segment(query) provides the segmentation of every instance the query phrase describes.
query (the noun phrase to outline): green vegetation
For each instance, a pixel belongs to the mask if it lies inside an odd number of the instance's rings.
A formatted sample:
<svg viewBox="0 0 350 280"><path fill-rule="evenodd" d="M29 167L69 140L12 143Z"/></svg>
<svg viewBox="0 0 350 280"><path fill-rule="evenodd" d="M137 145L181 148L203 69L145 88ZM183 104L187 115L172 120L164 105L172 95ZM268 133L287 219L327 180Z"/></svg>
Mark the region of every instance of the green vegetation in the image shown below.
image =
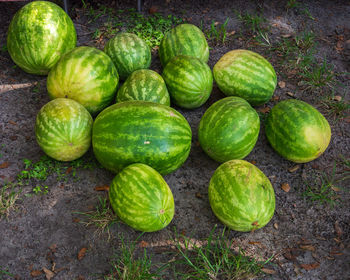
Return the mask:
<svg viewBox="0 0 350 280"><path fill-rule="evenodd" d="M0 188L0 218L5 217L3 216L8 217L10 211L14 210L16 206L15 204L16 202L19 198L21 191L16 188L17 187L10 183L6 184Z"/></svg>
<svg viewBox="0 0 350 280"><path fill-rule="evenodd" d="M7 279L2 277L8 276L6 277L14 277L14 275L8 272L8 269L5 269L0 266L0 279Z"/></svg>
<svg viewBox="0 0 350 280"><path fill-rule="evenodd" d="M204 30L203 23L202 19L200 28L206 36L207 40L217 45L222 44L226 43L225 42L228 38L229 34L227 30L227 25L229 21L229 18L227 18L224 23L220 24L218 22L212 21L212 22L209 29L208 30Z"/></svg>
<svg viewBox="0 0 350 280"><path fill-rule="evenodd" d="M192 239L184 237L177 239L176 247L181 257L174 263L175 267L182 267L174 274L181 279L250 279L259 275L262 274L262 268L269 263L270 259L263 262L258 261L251 257L248 257L242 249L240 249L236 253L233 248L233 240L230 240L225 234L225 230L217 237L214 236L214 228L207 239L202 242L194 241Z"/></svg>
<svg viewBox="0 0 350 280"><path fill-rule="evenodd" d="M86 219L82 221L81 222L81 223L86 225L87 226L93 226L97 228L97 229L94 234L100 235L105 232L108 234L108 238L109 240L111 236L110 232L110 228L113 224L117 224L119 221L116 215L114 214L112 209L109 203L109 200L106 198L99 197L98 205L97 205L95 210L87 212L75 212L75 214L83 215Z"/></svg>
<svg viewBox="0 0 350 280"><path fill-rule="evenodd" d="M119 279L122 280L144 280L161 279L162 271L169 265L152 265L151 257L147 255L146 249L144 247L143 253L141 257L137 258L136 255L137 248L136 247L137 240L143 235L141 234L135 241L131 242L126 242L123 237L120 237L121 244L118 251L114 256L112 262L112 269L109 275L105 276L105 280Z"/></svg>
<svg viewBox="0 0 350 280"><path fill-rule="evenodd" d="M254 33L260 30L264 30L266 29L265 25L267 21L262 15L254 14L255 15L247 13L249 12L242 13L236 10L234 10L234 12L239 21L249 30L253 33Z"/></svg>

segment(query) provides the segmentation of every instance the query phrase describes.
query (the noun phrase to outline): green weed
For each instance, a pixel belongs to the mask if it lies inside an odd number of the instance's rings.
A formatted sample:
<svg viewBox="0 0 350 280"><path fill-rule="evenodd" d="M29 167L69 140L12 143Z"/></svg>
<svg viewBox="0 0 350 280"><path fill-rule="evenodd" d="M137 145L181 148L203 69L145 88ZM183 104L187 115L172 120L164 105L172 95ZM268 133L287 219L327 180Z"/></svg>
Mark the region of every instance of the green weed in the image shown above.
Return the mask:
<svg viewBox="0 0 350 280"><path fill-rule="evenodd" d="M238 19L243 25L254 33L258 31L259 30L265 30L266 28L264 25L267 21L262 15L254 14L255 15L247 13L249 12L241 13L236 10L234 10L234 12L236 15Z"/></svg>
<svg viewBox="0 0 350 280"><path fill-rule="evenodd" d="M0 218L5 216L8 217L9 213L16 207L15 204L16 202L19 198L21 191L16 188L17 187L12 184L9 184L2 186L0 190Z"/></svg>
<svg viewBox="0 0 350 280"><path fill-rule="evenodd" d="M285 7L286 7L287 10L298 8L302 7L301 6L301 3L296 0L288 0L288 1Z"/></svg>
<svg viewBox="0 0 350 280"><path fill-rule="evenodd" d="M2 44L0 51L3 52L7 52L8 50L7 46L5 43L3 46Z"/></svg>
<svg viewBox="0 0 350 280"><path fill-rule="evenodd" d="M136 259L136 244L137 240L133 242L126 242L122 236L121 239L121 244L120 248L113 258L112 263L112 270L110 274L103 279L108 280L116 279L121 280L145 280L162 279L162 271L167 268L168 264L162 265L158 267L153 272L155 265L152 266L152 262L151 257L147 255L145 247L143 251L142 257Z"/></svg>
<svg viewBox="0 0 350 280"><path fill-rule="evenodd" d="M225 230L219 237L214 237L214 228L207 239L203 242L196 242L189 238L183 237L179 239L177 237L177 249L181 257L180 261L176 261L177 265L181 265L181 271L175 271L176 276L182 279L250 279L262 273L262 269L271 259L261 263L253 258L247 256L243 250L236 252L233 249L233 241L228 239L225 235Z"/></svg>
<svg viewBox="0 0 350 280"><path fill-rule="evenodd" d="M34 187L32 191L37 195L44 195L48 193L48 186L42 186L44 187L39 186L35 186L37 187Z"/></svg>
<svg viewBox="0 0 350 280"><path fill-rule="evenodd" d="M210 26L210 29L206 30L203 30L203 22L201 22L201 28L209 41L211 41L216 44L224 44L228 36L227 27L228 21L229 23L229 18L227 18L223 24L219 24L213 21L212 22Z"/></svg>
<svg viewBox="0 0 350 280"><path fill-rule="evenodd" d="M73 212L76 214L83 215L86 219L80 222L83 224L87 226L93 226L97 228L95 232L95 234L100 235L105 232L107 233L108 237L109 240L111 236L110 233L110 227L114 224L118 223L118 220L111 207L108 200L105 198L99 197L98 205L97 205L95 210L87 212Z"/></svg>
<svg viewBox="0 0 350 280"><path fill-rule="evenodd" d="M338 120L344 117L350 113L350 104L348 101L344 101L343 99L339 101L334 99L334 96L329 96L331 97L327 97L324 101L323 99L322 104L324 106L327 111L327 115L334 118L336 120Z"/></svg>

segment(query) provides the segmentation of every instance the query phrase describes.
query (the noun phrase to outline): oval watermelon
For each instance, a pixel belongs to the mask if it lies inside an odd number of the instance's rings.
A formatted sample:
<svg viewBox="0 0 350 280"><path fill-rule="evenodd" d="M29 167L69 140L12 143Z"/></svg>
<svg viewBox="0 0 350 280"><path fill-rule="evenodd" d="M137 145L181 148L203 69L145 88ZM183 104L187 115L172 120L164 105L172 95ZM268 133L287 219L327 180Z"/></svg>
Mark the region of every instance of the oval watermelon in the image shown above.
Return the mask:
<svg viewBox="0 0 350 280"><path fill-rule="evenodd" d="M213 85L213 79L211 70L207 64L196 58L191 56L180 55L171 59L164 68L162 75L169 91L172 101L177 105L184 108L189 109L197 108L204 104L208 99L211 93Z"/></svg>
<svg viewBox="0 0 350 280"><path fill-rule="evenodd" d="M120 88L117 93L116 103L120 102L132 100L138 100L149 101L166 105L170 107L170 97L165 83L162 77L156 72L152 70L147 69L135 70L128 78Z"/></svg>
<svg viewBox="0 0 350 280"><path fill-rule="evenodd" d="M135 163L128 166L121 171L113 180L110 186L109 195L111 206L120 219L128 225L137 230L147 232L152 232L160 230L166 227L171 221L174 215L174 200L171 190L161 175L155 170L147 165L139 163Z"/></svg>
<svg viewBox="0 0 350 280"><path fill-rule="evenodd" d="M57 62L62 55L76 46L77 38L75 28L71 19L61 8L52 2L44 1L33 1L20 9L15 15L11 21L8 31L7 40L7 45L8 51L12 59L20 68L29 73L40 75L47 75L49 71Z"/></svg>
<svg viewBox="0 0 350 280"><path fill-rule="evenodd" d="M91 133L93 120L88 111L80 104L74 100L63 98L57 98L57 99L50 101L41 108L36 118L35 129L36 140L43 151L49 156L60 161L72 161L82 156L89 148L91 144Z"/></svg>
<svg viewBox="0 0 350 280"><path fill-rule="evenodd" d="M94 122L93 129L92 143L94 152L97 159L104 167L112 171L117 172L128 165L134 163L143 163L148 165L155 169L162 174L167 174L177 169L184 163L188 156L190 151L192 134L190 126L184 117L171 107L151 102L141 101L127 101L115 104L107 108L98 115Z"/></svg>
<svg viewBox="0 0 350 280"><path fill-rule="evenodd" d="M237 49L239 50L233 50L223 55L215 65L213 69L214 78L220 90L227 96L238 96L247 100L252 106L263 104L270 100L274 92L277 82L276 74L271 64L262 56L254 52L247 50Z"/></svg>
<svg viewBox="0 0 350 280"><path fill-rule="evenodd" d="M149 68L151 61L151 52L149 47L145 41L140 38L136 35L131 33L119 33L113 38L108 41L105 46L104 51L106 53L110 56L118 71L118 73L121 79L124 80L135 70Z"/></svg>
<svg viewBox="0 0 350 280"><path fill-rule="evenodd" d="M159 56L162 66L165 67L168 62L174 57L178 55L186 55L195 57L199 59L205 63L207 63L209 58L209 49L208 44L205 37L203 33L199 28L192 24L181 24L167 32L163 38L159 47Z"/></svg>
<svg viewBox="0 0 350 280"><path fill-rule="evenodd" d="M218 167L211 178L208 190L209 202L214 213L219 219L222 222L230 228L236 231L241 231L245 232L261 228L267 224L273 216L275 208L275 197L274 190L269 180L259 168L248 162L243 160L232 160L224 163Z"/></svg>
<svg viewBox="0 0 350 280"><path fill-rule="evenodd" d="M232 96L221 99L210 106L203 116L200 122L198 132L199 143L204 151L213 159L219 162L223 162L234 159L241 159L248 155L255 145L258 138L260 127L260 120L258 114L250 105L247 101L239 97Z"/></svg>
<svg viewBox="0 0 350 280"><path fill-rule="evenodd" d="M280 102L272 108L266 120L265 131L267 138L273 148L283 157L291 161L298 163L303 163L311 161L319 157L327 148L330 142L331 136L331 129L328 122L320 112L312 106L305 102L298 100L291 99Z"/></svg>
<svg viewBox="0 0 350 280"><path fill-rule="evenodd" d="M74 49L63 56L57 64L53 67L48 76L47 81L47 88L49 96L52 99L61 97L73 99L83 105L90 113L94 115L109 105L113 101L119 81L119 77L116 69L111 59L103 52L92 47L82 46Z"/></svg>

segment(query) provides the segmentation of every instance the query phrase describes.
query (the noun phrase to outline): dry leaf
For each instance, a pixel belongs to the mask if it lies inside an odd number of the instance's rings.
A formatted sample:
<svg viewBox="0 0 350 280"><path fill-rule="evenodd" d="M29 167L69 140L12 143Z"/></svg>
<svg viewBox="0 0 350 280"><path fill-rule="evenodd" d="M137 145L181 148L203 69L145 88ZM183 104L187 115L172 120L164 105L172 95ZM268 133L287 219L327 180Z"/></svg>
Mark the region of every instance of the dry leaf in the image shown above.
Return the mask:
<svg viewBox="0 0 350 280"><path fill-rule="evenodd" d="M248 241L248 244L253 245L261 245L261 242L254 241L250 241L249 243Z"/></svg>
<svg viewBox="0 0 350 280"><path fill-rule="evenodd" d="M272 270L273 269L262 268L261 271L267 274L271 274L270 275L276 274L276 271Z"/></svg>
<svg viewBox="0 0 350 280"><path fill-rule="evenodd" d="M331 189L336 192L339 192L340 190L340 188L335 186L332 186Z"/></svg>
<svg viewBox="0 0 350 280"><path fill-rule="evenodd" d="M264 113L268 113L270 110L270 108L268 107L265 107L257 109L258 112Z"/></svg>
<svg viewBox="0 0 350 280"><path fill-rule="evenodd" d="M32 270L30 273L31 276L33 277L37 277L41 275L42 273L42 271L38 270Z"/></svg>
<svg viewBox="0 0 350 280"><path fill-rule="evenodd" d="M43 270L45 274L47 280L51 280L55 275L55 273L50 270L46 269L48 268L43 267Z"/></svg>
<svg viewBox="0 0 350 280"><path fill-rule="evenodd" d="M274 223L273 226L275 229L278 229L278 224L276 223Z"/></svg>
<svg viewBox="0 0 350 280"><path fill-rule="evenodd" d="M17 125L17 123L11 120L9 121L8 122L8 123L13 125Z"/></svg>
<svg viewBox="0 0 350 280"><path fill-rule="evenodd" d="M273 96L272 99L272 101L279 101L280 97L278 96Z"/></svg>
<svg viewBox="0 0 350 280"><path fill-rule="evenodd" d="M4 163L0 164L0 169L8 168L10 164L8 163L10 162L2 162Z"/></svg>
<svg viewBox="0 0 350 280"><path fill-rule="evenodd" d="M320 264L318 263L313 263L309 264L300 264L301 267L306 270L312 270L318 268Z"/></svg>
<svg viewBox="0 0 350 280"><path fill-rule="evenodd" d="M229 33L227 34L230 36L232 36L237 32L233 30L234 31L232 31Z"/></svg>
<svg viewBox="0 0 350 280"><path fill-rule="evenodd" d="M301 245L300 248L304 250L313 251L315 251L315 247L311 245Z"/></svg>
<svg viewBox="0 0 350 280"><path fill-rule="evenodd" d="M139 247L143 248L148 247L149 244L147 244L149 243L143 240L141 242L140 240Z"/></svg>
<svg viewBox="0 0 350 280"><path fill-rule="evenodd" d="M88 249L84 247L84 248L81 249L78 254L77 257L78 260L82 260L85 256L87 250Z"/></svg>
<svg viewBox="0 0 350 280"><path fill-rule="evenodd" d="M48 248L54 253L57 251L57 244L53 244Z"/></svg>
<svg viewBox="0 0 350 280"><path fill-rule="evenodd" d="M333 100L340 102L342 99L342 97L338 95L336 96L335 97L334 95Z"/></svg>
<svg viewBox="0 0 350 280"><path fill-rule="evenodd" d="M81 222L80 221L80 219L79 218L75 218L71 221L75 223Z"/></svg>
<svg viewBox="0 0 350 280"><path fill-rule="evenodd" d="M71 172L73 168L71 167L67 168L67 169L65 173L67 174L71 173Z"/></svg>
<svg viewBox="0 0 350 280"><path fill-rule="evenodd" d="M287 95L291 97L294 97L294 93L290 92L287 92Z"/></svg>
<svg viewBox="0 0 350 280"><path fill-rule="evenodd" d="M343 231L339 224L339 221L336 221L334 226L335 230L336 233L339 238L340 238L343 233Z"/></svg>
<svg viewBox="0 0 350 280"><path fill-rule="evenodd" d="M108 191L109 190L109 186L107 185L103 185L105 186L97 186L93 189L96 191Z"/></svg>
<svg viewBox="0 0 350 280"><path fill-rule="evenodd" d="M288 38L292 36L292 34L282 34L281 36L284 38Z"/></svg>
<svg viewBox="0 0 350 280"><path fill-rule="evenodd" d="M286 83L283 81L279 81L281 82L278 82L279 87L283 89L284 87L285 89Z"/></svg>
<svg viewBox="0 0 350 280"><path fill-rule="evenodd" d="M257 162L254 160L253 161L252 159L251 164L256 165Z"/></svg>
<svg viewBox="0 0 350 280"><path fill-rule="evenodd" d="M157 6L153 6L149 9L149 13L151 14L155 14L154 13L158 12L158 7Z"/></svg>
<svg viewBox="0 0 350 280"><path fill-rule="evenodd" d="M198 192L194 195L198 198L202 198L202 194L199 192Z"/></svg>
<svg viewBox="0 0 350 280"><path fill-rule="evenodd" d="M296 165L288 169L289 172L292 173L296 171L300 168L300 165Z"/></svg>
<svg viewBox="0 0 350 280"><path fill-rule="evenodd" d="M284 190L285 192L289 192L290 190L290 185L287 183L283 183L281 187L283 191Z"/></svg>

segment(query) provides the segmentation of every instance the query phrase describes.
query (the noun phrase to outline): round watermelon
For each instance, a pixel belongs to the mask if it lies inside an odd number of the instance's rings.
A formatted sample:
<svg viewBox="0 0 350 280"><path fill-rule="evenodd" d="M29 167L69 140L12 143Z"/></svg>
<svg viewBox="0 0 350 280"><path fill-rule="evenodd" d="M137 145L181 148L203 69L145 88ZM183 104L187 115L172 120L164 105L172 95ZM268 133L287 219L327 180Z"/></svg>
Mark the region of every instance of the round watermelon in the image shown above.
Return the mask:
<svg viewBox="0 0 350 280"><path fill-rule="evenodd" d="M200 122L198 132L199 143L204 151L213 159L219 162L223 162L234 159L241 159L247 156L251 151L255 145L258 138L260 127L260 120L258 114L250 105L247 101L239 97L232 96L221 99L210 106L204 114Z"/></svg>
<svg viewBox="0 0 350 280"><path fill-rule="evenodd" d="M12 59L20 68L29 73L40 75L47 75L49 71L57 62L62 55L76 46L77 38L75 28L71 19L61 8L52 2L44 1L33 1L21 8L14 16L9 26L7 38L7 45L8 51Z"/></svg>
<svg viewBox="0 0 350 280"><path fill-rule="evenodd" d="M131 33L119 33L113 38L108 41L105 46L104 51L110 56L118 71L118 73L121 79L124 80L134 71L140 69L145 69L150 67L151 59L151 52L149 47L145 41L140 38L136 35Z"/></svg>
<svg viewBox="0 0 350 280"><path fill-rule="evenodd" d="M270 221L274 214L275 206L275 197L274 190L269 180L259 168L248 162L243 160L232 160L224 163L218 167L211 178L208 190L209 202L214 213L220 221L233 230L245 232L255 230L264 227Z"/></svg>
<svg viewBox="0 0 350 280"><path fill-rule="evenodd" d="M95 115L110 104L114 99L119 80L117 71L111 59L104 52L92 47L82 46L74 49L63 56L57 64L53 67L48 76L47 81L47 88L49 96L52 99L61 97L73 99L83 105L91 114Z"/></svg>
<svg viewBox="0 0 350 280"><path fill-rule="evenodd" d="M298 163L303 163L311 161L319 157L327 148L330 142L331 136L331 129L328 122L320 112L312 106L307 103L299 100L291 99L280 102L272 108L267 118L265 126L265 130L267 138L271 145L280 155L289 160Z"/></svg>
<svg viewBox="0 0 350 280"><path fill-rule="evenodd" d="M148 165L155 169L162 174L167 174L177 169L184 163L188 156L190 151L192 134L190 126L184 117L174 109L168 106L156 103L144 101L127 101L115 104L107 108L98 115L94 122L93 129L92 143L94 153L98 161L106 168L117 173L126 166L133 163L143 163Z"/></svg>
<svg viewBox="0 0 350 280"><path fill-rule="evenodd" d="M161 42L158 51L160 60L163 67L174 57L178 55L186 55L195 57L199 59L205 63L207 63L209 58L209 49L208 44L205 37L203 33L199 28L192 24L180 24L166 33Z"/></svg>
<svg viewBox="0 0 350 280"><path fill-rule="evenodd" d="M207 101L211 93L213 85L213 79L211 70L206 63L192 56L178 55L170 60L165 67L162 75L169 91L172 101L177 105L183 108L190 109L199 107Z"/></svg>
<svg viewBox="0 0 350 280"><path fill-rule="evenodd" d="M93 121L91 116L87 110L80 104L74 100L63 98L58 98L49 102L41 108L36 118L35 129L36 140L43 151L49 156L60 161L72 161L82 156L89 148L91 144L91 133Z"/></svg>
<svg viewBox="0 0 350 280"><path fill-rule="evenodd" d="M270 100L274 92L277 82L276 74L271 64L262 56L254 52L247 50L237 49L239 50L233 50L223 55L215 65L213 69L214 78L220 90L227 96L238 96L247 100L250 104L254 106L263 104Z"/></svg>
<svg viewBox="0 0 350 280"><path fill-rule="evenodd" d="M140 100L153 102L162 104L170 106L170 97L165 83L162 77L156 72L152 70L146 69L141 69L135 71L128 77L124 83L120 88L117 93L116 102L120 102L132 100Z"/></svg>
<svg viewBox="0 0 350 280"><path fill-rule="evenodd" d="M109 193L110 203L114 211L120 218L124 222L136 230L147 232L152 232L160 230L166 227L171 221L174 215L174 200L171 190L161 175L155 170L147 165L139 163L135 163L128 166L118 173L111 183Z"/></svg>

